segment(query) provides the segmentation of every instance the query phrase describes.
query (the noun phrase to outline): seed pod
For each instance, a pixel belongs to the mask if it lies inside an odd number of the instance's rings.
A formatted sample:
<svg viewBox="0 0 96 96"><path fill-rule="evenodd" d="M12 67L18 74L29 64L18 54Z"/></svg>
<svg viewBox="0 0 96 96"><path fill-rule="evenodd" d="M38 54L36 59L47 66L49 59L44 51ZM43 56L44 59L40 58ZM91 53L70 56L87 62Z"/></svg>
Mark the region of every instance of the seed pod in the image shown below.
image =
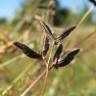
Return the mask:
<svg viewBox="0 0 96 96"><path fill-rule="evenodd" d="M90 2L94 4L95 7L96 5L96 0L89 0Z"/></svg>
<svg viewBox="0 0 96 96"><path fill-rule="evenodd" d="M66 66L67 65L71 62L80 50L81 49L77 49L72 51L68 54L67 55L67 56L62 59L58 64L54 64L53 67L57 68Z"/></svg>
<svg viewBox="0 0 96 96"><path fill-rule="evenodd" d="M77 26L73 26L69 28L62 33L61 34L61 35L56 39L60 41L66 38L76 27Z"/></svg>
<svg viewBox="0 0 96 96"><path fill-rule="evenodd" d="M46 33L50 38L55 40L55 38L54 34L52 30L49 26L49 25L44 22L45 21L40 21L41 24L43 28Z"/></svg>
<svg viewBox="0 0 96 96"><path fill-rule="evenodd" d="M17 42L16 42L13 44L23 51L24 54L31 58L36 59L42 59L42 56L31 49L24 44Z"/></svg>
<svg viewBox="0 0 96 96"><path fill-rule="evenodd" d="M50 46L49 41L49 39L46 35L45 41L44 39L44 44L42 52L43 57L44 55L45 57L49 49L49 44Z"/></svg>
<svg viewBox="0 0 96 96"><path fill-rule="evenodd" d="M63 48L62 44L60 44L57 49L54 55L53 60L54 62L57 58L57 61L59 59L62 52Z"/></svg>

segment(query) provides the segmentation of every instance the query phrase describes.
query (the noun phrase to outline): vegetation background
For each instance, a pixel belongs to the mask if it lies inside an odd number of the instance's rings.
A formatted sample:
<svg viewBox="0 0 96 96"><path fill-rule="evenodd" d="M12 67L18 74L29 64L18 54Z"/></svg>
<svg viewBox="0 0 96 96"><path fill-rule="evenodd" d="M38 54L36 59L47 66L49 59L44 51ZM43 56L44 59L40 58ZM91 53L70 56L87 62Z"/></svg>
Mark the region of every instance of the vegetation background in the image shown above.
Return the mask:
<svg viewBox="0 0 96 96"><path fill-rule="evenodd" d="M42 76L42 78L36 82L37 79L43 71L44 69L44 65L42 61L38 61L31 59L27 57L19 50L13 45L13 42L18 41L19 41L27 45L34 50L38 51L39 53L42 46L42 39L43 33L40 25L36 18L37 15L42 17L53 29L56 34L59 34L64 31L64 29L68 28L73 25L77 25L77 27L79 23L86 14L92 5L88 6L90 2L84 4L84 8L81 12L77 13L65 7L66 8L60 8L59 2L55 0L24 0L26 1L22 4L20 9L16 11L15 15L12 19L8 20L4 19L6 18L1 18L0 21L0 96L34 96L39 96L41 90L43 85L44 85L44 76ZM71 64L63 68L56 69L52 69L49 73L47 80L46 89L43 95L46 96L96 96L96 66L95 68L96 60L96 23L93 17L93 11L91 11L86 17L80 25L69 37L65 39L63 44L64 48L64 52L66 52L74 48L80 48L81 50L80 54L79 54ZM24 95L24 92L29 88L28 92ZM33 86L29 86L33 84Z"/></svg>

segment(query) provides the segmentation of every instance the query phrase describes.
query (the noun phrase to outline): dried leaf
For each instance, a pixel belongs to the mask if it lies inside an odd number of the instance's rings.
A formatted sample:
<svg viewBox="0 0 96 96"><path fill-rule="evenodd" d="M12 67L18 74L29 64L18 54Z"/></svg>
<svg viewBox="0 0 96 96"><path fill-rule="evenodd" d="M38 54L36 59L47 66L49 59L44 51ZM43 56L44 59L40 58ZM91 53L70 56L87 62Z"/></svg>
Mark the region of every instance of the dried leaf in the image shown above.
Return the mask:
<svg viewBox="0 0 96 96"><path fill-rule="evenodd" d="M88 0L95 5L96 7L96 0Z"/></svg>
<svg viewBox="0 0 96 96"><path fill-rule="evenodd" d="M17 42L15 42L14 45L21 49L25 55L26 55L31 58L36 59L42 59L42 56L31 49L24 44Z"/></svg>
<svg viewBox="0 0 96 96"><path fill-rule="evenodd" d="M40 21L41 24L43 28L46 33L50 38L55 40L55 38L54 34L52 30L49 26L49 25L44 22L45 21Z"/></svg>
<svg viewBox="0 0 96 96"><path fill-rule="evenodd" d="M61 43L57 48L57 49L54 55L53 60L54 61L57 59L58 60L60 56L63 49L63 47Z"/></svg>
<svg viewBox="0 0 96 96"><path fill-rule="evenodd" d="M66 38L76 27L77 26L73 26L69 28L62 33L61 34L61 35L56 39L60 41Z"/></svg>
<svg viewBox="0 0 96 96"><path fill-rule="evenodd" d="M60 61L58 64L54 64L53 67L57 68L66 66L67 65L71 62L80 50L81 49L77 49L72 51L68 54L66 54L68 55L61 60Z"/></svg>
<svg viewBox="0 0 96 96"><path fill-rule="evenodd" d="M44 39L44 44L42 52L43 57L44 55L45 57L49 49L49 44L50 46L49 41L49 39L46 35L45 41Z"/></svg>

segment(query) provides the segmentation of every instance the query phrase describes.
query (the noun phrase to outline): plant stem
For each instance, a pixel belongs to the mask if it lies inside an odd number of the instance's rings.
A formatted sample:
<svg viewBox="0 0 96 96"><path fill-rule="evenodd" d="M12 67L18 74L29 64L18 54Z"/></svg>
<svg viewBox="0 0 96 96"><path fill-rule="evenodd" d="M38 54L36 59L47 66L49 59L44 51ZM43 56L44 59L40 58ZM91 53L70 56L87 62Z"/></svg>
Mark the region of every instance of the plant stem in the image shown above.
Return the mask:
<svg viewBox="0 0 96 96"><path fill-rule="evenodd" d="M27 89L23 91L20 96L26 96L27 94L34 86L46 73L46 68L36 79L35 81L31 81L33 82L26 88ZM48 71L52 69L53 68L52 65L48 67Z"/></svg>

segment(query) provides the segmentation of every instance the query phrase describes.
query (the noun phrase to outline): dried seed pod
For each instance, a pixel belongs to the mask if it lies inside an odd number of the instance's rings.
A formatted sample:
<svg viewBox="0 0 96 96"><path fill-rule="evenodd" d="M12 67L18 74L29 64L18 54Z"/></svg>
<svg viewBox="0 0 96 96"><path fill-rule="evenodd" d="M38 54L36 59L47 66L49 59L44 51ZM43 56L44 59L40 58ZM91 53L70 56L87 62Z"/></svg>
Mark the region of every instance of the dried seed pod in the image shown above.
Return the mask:
<svg viewBox="0 0 96 96"><path fill-rule="evenodd" d="M55 40L54 32L52 30L49 26L49 25L44 22L45 21L40 21L41 24L43 28L46 33L50 38Z"/></svg>
<svg viewBox="0 0 96 96"><path fill-rule="evenodd" d="M46 35L44 42L43 50L42 51L42 55L45 56L46 56L47 53L49 49L49 44L50 46L49 42L49 39Z"/></svg>
<svg viewBox="0 0 96 96"><path fill-rule="evenodd" d="M67 37L76 27L77 26L73 26L69 28L62 33L61 34L61 35L56 39L60 41Z"/></svg>
<svg viewBox="0 0 96 96"><path fill-rule="evenodd" d="M25 55L26 55L31 58L36 59L42 59L42 56L39 54L35 52L24 44L17 42L15 42L14 45L21 49Z"/></svg>
<svg viewBox="0 0 96 96"><path fill-rule="evenodd" d="M95 5L96 7L96 0L88 0Z"/></svg>
<svg viewBox="0 0 96 96"><path fill-rule="evenodd" d="M58 64L54 64L53 67L57 68L66 66L67 65L71 62L80 50L81 49L77 49L72 51L68 54L66 54L68 55L61 60L60 61Z"/></svg>
<svg viewBox="0 0 96 96"><path fill-rule="evenodd" d="M54 61L59 59L63 49L63 45L61 43L57 48L57 49L54 55L53 60Z"/></svg>

